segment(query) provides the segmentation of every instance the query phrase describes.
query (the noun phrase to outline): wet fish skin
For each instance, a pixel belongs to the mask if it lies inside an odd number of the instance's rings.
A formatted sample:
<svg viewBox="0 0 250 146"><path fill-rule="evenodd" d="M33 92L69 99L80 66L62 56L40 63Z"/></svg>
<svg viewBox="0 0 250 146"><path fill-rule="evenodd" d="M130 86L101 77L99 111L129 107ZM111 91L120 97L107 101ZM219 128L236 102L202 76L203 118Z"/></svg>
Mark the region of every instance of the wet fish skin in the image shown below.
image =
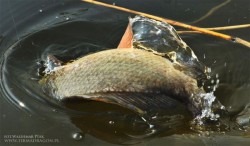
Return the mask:
<svg viewBox="0 0 250 146"><path fill-rule="evenodd" d="M188 104L189 109L196 114L201 110L201 99L195 95L203 91L202 89L198 88L196 80L174 68L172 62L162 57L153 54L149 52L137 49L112 49L88 55L77 60L60 67L57 67L55 71L40 81L51 91L57 99L61 100L73 97L79 97L91 99L91 95L103 93L122 92L127 93L125 92L146 93L158 93L165 94ZM106 99L98 98L93 98L92 100L106 101ZM119 104L119 101L107 101L112 103Z"/></svg>

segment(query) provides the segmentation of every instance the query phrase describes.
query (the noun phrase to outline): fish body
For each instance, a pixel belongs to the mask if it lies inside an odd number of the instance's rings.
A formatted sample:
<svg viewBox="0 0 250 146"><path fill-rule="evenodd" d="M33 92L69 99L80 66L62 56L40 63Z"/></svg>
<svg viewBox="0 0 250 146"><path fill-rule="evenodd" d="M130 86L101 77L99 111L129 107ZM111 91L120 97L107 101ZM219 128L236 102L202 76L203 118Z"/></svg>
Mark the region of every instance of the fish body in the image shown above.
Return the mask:
<svg viewBox="0 0 250 146"><path fill-rule="evenodd" d="M62 100L75 97L91 100L96 100L119 105L142 113L148 108L155 107L170 106L173 102L178 101L187 104L190 110L194 113L200 110L201 98L193 96L204 91L197 86L197 81L191 77L173 67L173 63L167 59L147 51L136 49L112 49L88 55L74 61L63 66L58 67L50 74L45 77L40 81L58 100Z"/></svg>

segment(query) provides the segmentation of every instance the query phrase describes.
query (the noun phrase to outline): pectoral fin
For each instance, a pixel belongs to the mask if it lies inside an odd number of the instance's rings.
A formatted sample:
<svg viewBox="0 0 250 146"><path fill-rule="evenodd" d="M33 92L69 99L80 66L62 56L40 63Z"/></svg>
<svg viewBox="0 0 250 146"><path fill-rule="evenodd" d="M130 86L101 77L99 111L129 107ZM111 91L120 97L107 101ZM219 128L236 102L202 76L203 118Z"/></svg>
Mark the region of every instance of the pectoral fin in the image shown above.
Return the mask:
<svg viewBox="0 0 250 146"><path fill-rule="evenodd" d="M120 92L118 93L99 93L84 95L77 95L78 98L82 98L88 100L92 100L99 101L107 103L115 104L133 111L140 114L146 114L147 112L164 110L169 112L178 110L181 108L182 110L186 108L183 104L176 100L163 94L157 93L156 94L152 93L144 93L124 92ZM64 98L66 99L70 98L69 96L68 98Z"/></svg>

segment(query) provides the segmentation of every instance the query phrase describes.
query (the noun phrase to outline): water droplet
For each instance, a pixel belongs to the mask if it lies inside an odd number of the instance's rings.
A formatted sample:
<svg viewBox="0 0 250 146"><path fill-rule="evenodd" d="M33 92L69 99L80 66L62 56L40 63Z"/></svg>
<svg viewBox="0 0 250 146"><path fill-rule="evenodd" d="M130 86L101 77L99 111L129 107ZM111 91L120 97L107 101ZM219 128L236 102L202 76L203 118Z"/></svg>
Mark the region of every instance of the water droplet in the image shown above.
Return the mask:
<svg viewBox="0 0 250 146"><path fill-rule="evenodd" d="M216 78L220 77L218 76L220 75L216 74Z"/></svg>
<svg viewBox="0 0 250 146"><path fill-rule="evenodd" d="M204 55L204 60L206 57L204 53Z"/></svg>
<svg viewBox="0 0 250 146"><path fill-rule="evenodd" d="M211 80L212 85L214 82L214 80Z"/></svg>
<svg viewBox="0 0 250 146"><path fill-rule="evenodd" d="M112 125L114 124L114 121L109 121L109 124Z"/></svg>
<svg viewBox="0 0 250 146"><path fill-rule="evenodd" d="M213 62L216 63L216 60Z"/></svg>
<svg viewBox="0 0 250 146"><path fill-rule="evenodd" d="M58 19L60 17L57 16L54 18Z"/></svg>
<svg viewBox="0 0 250 146"><path fill-rule="evenodd" d="M72 138L75 140L81 140L83 137L81 133L77 132L72 134Z"/></svg>
<svg viewBox="0 0 250 146"><path fill-rule="evenodd" d="M115 7L116 3L114 1L112 5L114 5Z"/></svg>
<svg viewBox="0 0 250 146"><path fill-rule="evenodd" d="M213 92L215 92L217 87L215 86L213 86Z"/></svg>
<svg viewBox="0 0 250 146"><path fill-rule="evenodd" d="M56 109L51 110L54 112L58 112L58 110Z"/></svg>
<svg viewBox="0 0 250 146"><path fill-rule="evenodd" d="M226 61L224 64L225 68L227 65Z"/></svg>
<svg viewBox="0 0 250 146"><path fill-rule="evenodd" d="M147 120L143 117L140 118L145 122L147 122Z"/></svg>
<svg viewBox="0 0 250 146"><path fill-rule="evenodd" d="M19 102L19 104L21 107L25 107L25 104L23 102Z"/></svg>
<svg viewBox="0 0 250 146"><path fill-rule="evenodd" d="M44 11L41 9L39 9L39 12L42 13Z"/></svg>
<svg viewBox="0 0 250 146"><path fill-rule="evenodd" d="M221 106L221 109L224 110L225 108L225 106Z"/></svg>
<svg viewBox="0 0 250 146"><path fill-rule="evenodd" d="M66 17L67 22L69 19L69 17Z"/></svg>
<svg viewBox="0 0 250 146"><path fill-rule="evenodd" d="M211 72L211 68L207 67L206 66L205 72L210 73Z"/></svg>

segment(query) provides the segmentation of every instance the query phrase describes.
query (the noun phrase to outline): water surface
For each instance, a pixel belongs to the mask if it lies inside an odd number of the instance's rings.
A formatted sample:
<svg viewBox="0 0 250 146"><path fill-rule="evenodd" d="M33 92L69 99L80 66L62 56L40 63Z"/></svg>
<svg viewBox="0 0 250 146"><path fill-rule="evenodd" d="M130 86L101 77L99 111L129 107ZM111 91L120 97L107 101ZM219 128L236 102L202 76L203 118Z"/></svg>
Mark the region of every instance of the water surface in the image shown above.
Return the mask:
<svg viewBox="0 0 250 146"><path fill-rule="evenodd" d="M152 127L140 117L120 107L93 102L87 102L71 101L62 105L55 102L45 95L37 83L41 77L38 69L41 69L42 60L49 53L55 54L64 61L68 61L86 54L110 48L115 48L119 42L128 22L128 17L134 15L84 3L77 0L52 1L46 0L39 1L29 0L23 2L7 0L0 0L0 27L1 81L0 99L1 115L1 145L23 145L19 143L9 143L3 142L4 135L41 135L49 139L59 139L54 145L114 145L124 143L138 145L180 145L246 145L250 143L249 134L249 126L244 128L236 126L233 122L236 114L240 112L250 101L250 52L249 48L230 42L209 36L198 34L181 34L182 39L194 50L200 61L212 68L212 79L219 79L220 83L215 95L230 112L230 118L227 127L199 132L192 130L188 124L188 119L183 119L179 117L165 117L161 115L154 115L163 118L158 120L160 127ZM183 0L141 0L130 2L126 2L119 0L114 1L104 0L106 2L164 17L184 22L191 23L205 15L209 10L225 1L212 2L208 0L201 2L194 0L187 1ZM203 27L208 27L243 24L250 22L249 9L249 0L232 0L204 19L194 24ZM249 27L248 29L229 30L224 32L250 41ZM34 145L34 143L25 143L24 145ZM36 145L45 145L45 143L36 143Z"/></svg>

